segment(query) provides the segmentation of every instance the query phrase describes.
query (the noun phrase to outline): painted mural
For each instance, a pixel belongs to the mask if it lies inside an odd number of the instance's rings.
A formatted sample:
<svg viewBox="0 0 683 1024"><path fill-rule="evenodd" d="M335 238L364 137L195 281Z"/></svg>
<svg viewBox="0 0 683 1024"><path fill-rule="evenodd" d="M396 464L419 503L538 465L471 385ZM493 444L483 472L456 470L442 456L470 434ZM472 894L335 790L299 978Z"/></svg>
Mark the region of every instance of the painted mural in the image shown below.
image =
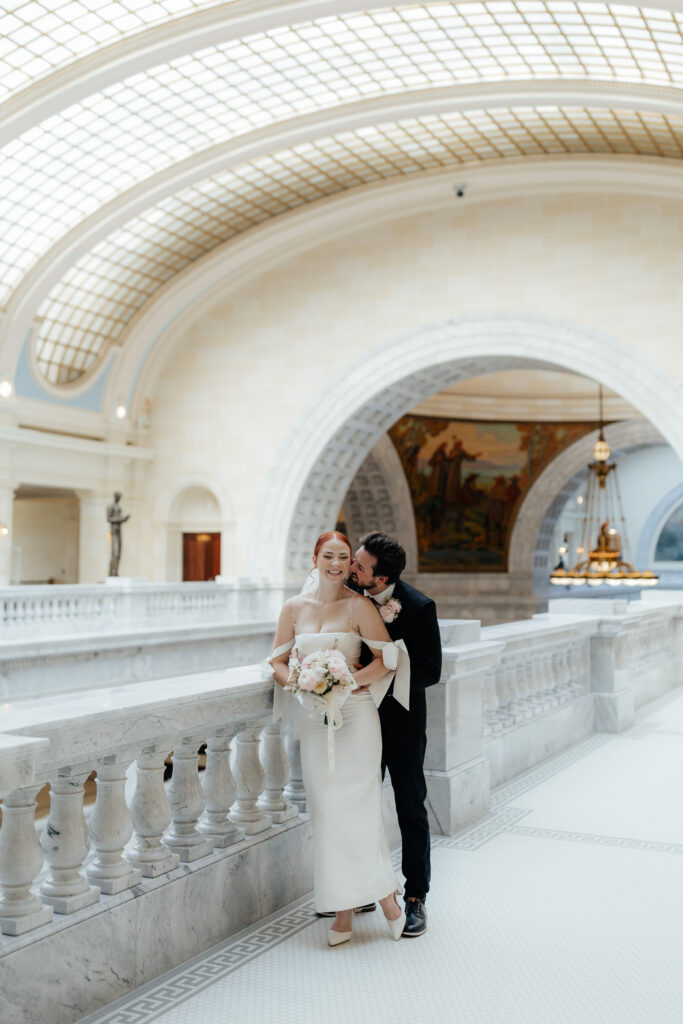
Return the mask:
<svg viewBox="0 0 683 1024"><path fill-rule="evenodd" d="M388 431L401 459L411 492L416 518L420 572L498 572L507 570L507 548L515 517L525 495L544 467L564 449L595 428L593 423L521 423L464 421L407 414Z"/></svg>

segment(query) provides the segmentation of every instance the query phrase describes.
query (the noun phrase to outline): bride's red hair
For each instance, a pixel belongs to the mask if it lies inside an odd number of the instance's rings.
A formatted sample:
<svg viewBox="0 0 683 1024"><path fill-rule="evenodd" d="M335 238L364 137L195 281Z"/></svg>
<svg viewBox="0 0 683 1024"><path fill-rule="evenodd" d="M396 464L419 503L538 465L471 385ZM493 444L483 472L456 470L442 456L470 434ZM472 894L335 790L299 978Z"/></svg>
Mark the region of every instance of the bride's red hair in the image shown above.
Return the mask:
<svg viewBox="0 0 683 1024"><path fill-rule="evenodd" d="M317 539L314 550L314 557L316 559L323 545L333 539L339 540L348 546L350 555L353 555L351 543L346 535L338 531L335 530L322 533Z"/></svg>

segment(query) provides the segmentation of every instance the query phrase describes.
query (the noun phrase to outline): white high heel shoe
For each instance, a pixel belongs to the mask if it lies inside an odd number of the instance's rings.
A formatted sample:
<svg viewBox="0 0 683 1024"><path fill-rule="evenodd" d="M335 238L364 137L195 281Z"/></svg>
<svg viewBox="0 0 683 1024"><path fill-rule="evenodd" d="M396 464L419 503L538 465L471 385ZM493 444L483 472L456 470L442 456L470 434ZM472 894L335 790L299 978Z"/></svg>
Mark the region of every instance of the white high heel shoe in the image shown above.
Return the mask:
<svg viewBox="0 0 683 1024"><path fill-rule="evenodd" d="M328 933L328 944L330 947L334 947L350 940L352 936L352 931L345 931L343 932L330 929Z"/></svg>
<svg viewBox="0 0 683 1024"><path fill-rule="evenodd" d="M385 917L386 922L392 937L396 941L400 940L406 923L406 914L404 910L400 916L400 917L394 920L390 920Z"/></svg>
<svg viewBox="0 0 683 1024"><path fill-rule="evenodd" d="M397 941L401 938L406 922L406 914L404 909L398 918L391 920L385 916L385 920L393 939ZM398 893L394 893L394 899L397 910L399 907L397 898Z"/></svg>

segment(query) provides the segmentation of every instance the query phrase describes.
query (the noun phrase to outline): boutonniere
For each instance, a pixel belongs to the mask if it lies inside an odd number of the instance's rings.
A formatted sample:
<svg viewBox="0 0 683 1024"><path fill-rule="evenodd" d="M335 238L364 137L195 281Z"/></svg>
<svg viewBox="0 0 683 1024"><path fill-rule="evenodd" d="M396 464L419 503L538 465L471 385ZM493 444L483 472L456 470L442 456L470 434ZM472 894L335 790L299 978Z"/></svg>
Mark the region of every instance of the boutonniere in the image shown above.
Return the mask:
<svg viewBox="0 0 683 1024"><path fill-rule="evenodd" d="M394 621L398 616L402 608L400 601L392 597L383 605L379 609L379 613L383 621L388 624Z"/></svg>

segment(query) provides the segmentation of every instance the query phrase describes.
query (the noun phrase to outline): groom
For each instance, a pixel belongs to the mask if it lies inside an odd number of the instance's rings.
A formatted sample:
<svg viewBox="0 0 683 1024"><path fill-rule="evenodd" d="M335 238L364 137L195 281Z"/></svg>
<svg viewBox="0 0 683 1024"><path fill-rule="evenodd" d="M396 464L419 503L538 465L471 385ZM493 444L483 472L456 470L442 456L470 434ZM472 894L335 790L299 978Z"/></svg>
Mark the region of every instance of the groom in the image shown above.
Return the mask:
<svg viewBox="0 0 683 1024"><path fill-rule="evenodd" d="M397 541L382 532L373 532L364 537L351 563L349 577L352 585L362 589L376 604L392 640L403 639L410 657L410 710L406 711L391 695L391 688L379 707L383 744L383 770L389 768L402 840L402 869L405 879L406 924L402 935L412 937L423 935L428 924L424 905L430 882L430 836L425 802L427 793L423 767L426 745L426 687L438 683L441 673L441 642L434 601L399 579L406 563L405 551Z"/></svg>

